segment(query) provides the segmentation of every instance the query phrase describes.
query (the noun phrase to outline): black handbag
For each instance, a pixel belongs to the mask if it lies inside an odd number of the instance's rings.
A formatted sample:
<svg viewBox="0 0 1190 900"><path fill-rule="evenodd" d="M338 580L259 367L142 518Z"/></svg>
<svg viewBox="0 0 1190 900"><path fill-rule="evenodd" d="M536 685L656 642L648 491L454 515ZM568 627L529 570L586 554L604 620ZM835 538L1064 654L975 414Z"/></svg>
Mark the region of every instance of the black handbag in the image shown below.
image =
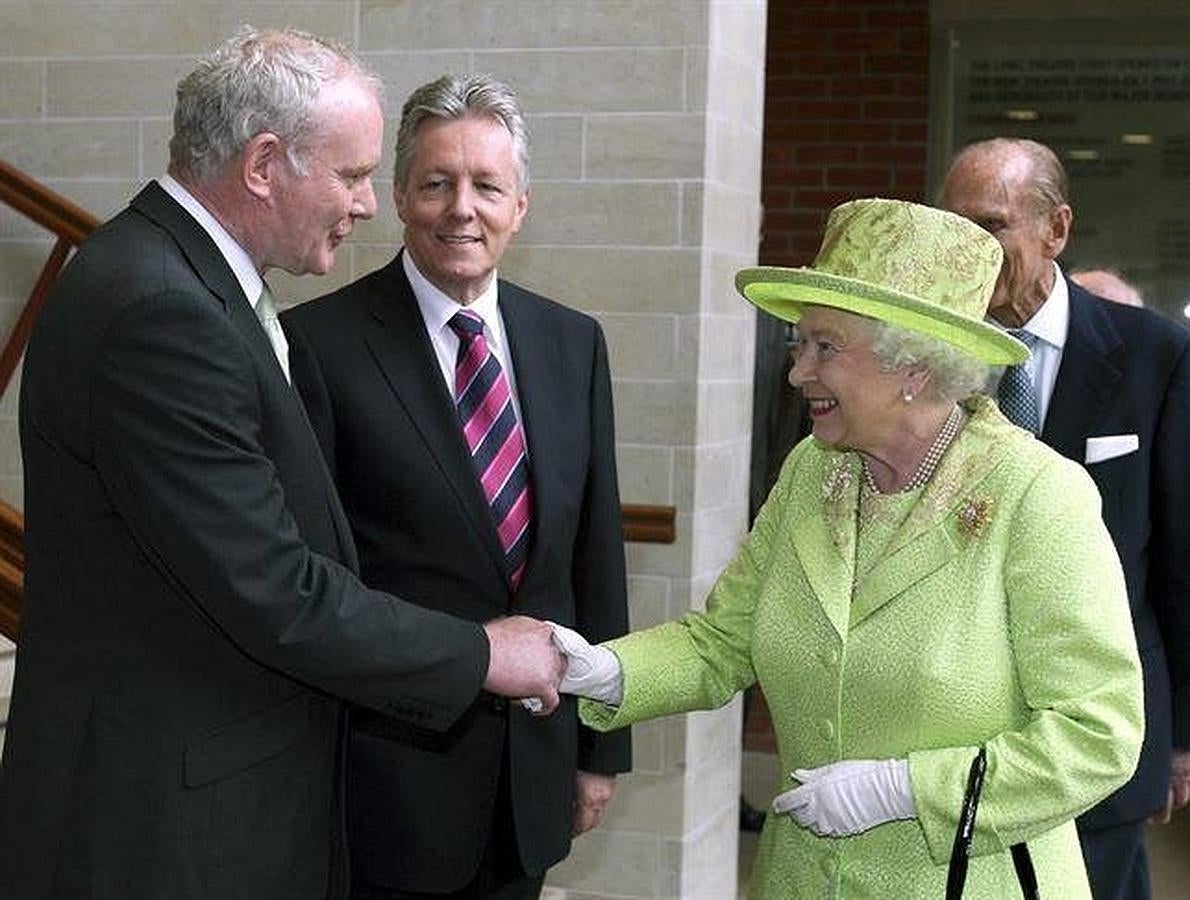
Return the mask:
<svg viewBox="0 0 1190 900"><path fill-rule="evenodd" d="M970 769L949 865L945 900L960 900L965 884L978 804L987 767L986 750L981 748ZM1011 850L1014 866L1025 900L1040 900L1036 875L1027 845L1022 842L1012 846Z"/></svg>

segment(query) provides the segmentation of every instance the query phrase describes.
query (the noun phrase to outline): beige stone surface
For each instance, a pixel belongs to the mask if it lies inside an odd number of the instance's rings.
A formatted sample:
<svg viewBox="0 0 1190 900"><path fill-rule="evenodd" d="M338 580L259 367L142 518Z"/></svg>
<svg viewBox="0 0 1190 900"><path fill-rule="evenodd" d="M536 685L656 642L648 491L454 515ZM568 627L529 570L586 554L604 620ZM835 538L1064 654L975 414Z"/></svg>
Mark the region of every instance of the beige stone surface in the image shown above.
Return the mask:
<svg viewBox="0 0 1190 900"><path fill-rule="evenodd" d="M79 60L69 59L48 61L46 68L46 113L47 117L84 118L167 116L172 114L176 83L194 66L191 57L139 58L110 58Z"/></svg>
<svg viewBox="0 0 1190 900"><path fill-rule="evenodd" d="M704 172L704 161L706 120L701 114L682 113L678 114L619 114L591 116L587 121L585 174L589 178L650 179L699 178Z"/></svg>
<svg viewBox="0 0 1190 900"><path fill-rule="evenodd" d="M4 28L0 29L0 56L91 57L136 54L175 54L196 56L210 49L244 23L265 26L289 25L314 31L349 43L353 38L354 3L337 0L290 2L224 2L220 0L169 0L156 4L139 0L3 0Z"/></svg>
<svg viewBox="0 0 1190 900"><path fill-rule="evenodd" d="M661 577L641 575L631 575L628 579L629 600L631 608L630 615L630 629L635 630L642 630L666 621L671 617L669 604L671 592L671 583L669 579Z"/></svg>
<svg viewBox="0 0 1190 900"><path fill-rule="evenodd" d="M675 450L671 447L624 443L618 440L616 454L621 494L626 502L660 505L671 505L676 501L672 486ZM613 379L616 374L613 368Z"/></svg>
<svg viewBox="0 0 1190 900"><path fill-rule="evenodd" d="M629 443L679 445L690 439L695 418L695 404L698 387L688 382L659 380L630 380L620 379L616 382L614 399L618 439Z"/></svg>
<svg viewBox="0 0 1190 900"><path fill-rule="evenodd" d="M365 0L360 5L362 47L421 47L428 43L442 47L548 47L647 46L695 44L704 41L708 17L707 3L695 0L550 0L549 15L541 15L533 0L436 0L424 3L387 0Z"/></svg>
<svg viewBox="0 0 1190 900"><path fill-rule="evenodd" d="M688 367L684 373L678 364L678 340L680 317L669 315L602 313L599 317L607 339L612 372L620 379L674 379L694 372Z"/></svg>
<svg viewBox="0 0 1190 900"><path fill-rule="evenodd" d="M0 119L11 118L35 118L43 113L44 70L46 65L40 61L14 60L16 61L0 61L0 83L4 86L0 93Z"/></svg>
<svg viewBox="0 0 1190 900"><path fill-rule="evenodd" d="M127 123L115 121L64 121L42 122L12 121L0 128L0 157L36 178L47 179L71 177L83 172L93 178L133 178L137 176L137 143L136 128L130 129Z"/></svg>
<svg viewBox="0 0 1190 900"><path fill-rule="evenodd" d="M700 290L700 257L697 249L645 248L630 246L600 247L596 253L587 247L535 246L522 243L512 247L503 259L502 274L518 283L572 306L590 311L655 313L677 313L689 309Z"/></svg>
<svg viewBox="0 0 1190 900"><path fill-rule="evenodd" d="M668 246L677 244L679 185L660 182L636 183L582 181L578 182L535 182L520 240L526 243L629 246L654 245Z"/></svg>
<svg viewBox="0 0 1190 900"><path fill-rule="evenodd" d="M531 139L530 182L538 180L562 179L578 179L583 177L583 140L584 118L576 115L531 115L526 117Z"/></svg>
<svg viewBox="0 0 1190 900"><path fill-rule="evenodd" d="M675 468L678 474L677 480L690 483L693 488L693 496L699 509L710 509L735 508L747 494L750 476L749 447L746 441L739 440L720 443L709 443L696 447L687 447L676 450Z"/></svg>
<svg viewBox="0 0 1190 900"><path fill-rule="evenodd" d="M684 109L684 51L677 47L554 50L514 50L494 52L475 52L475 70L489 72L515 86L524 105L538 114L559 112L680 111Z"/></svg>
<svg viewBox="0 0 1190 900"><path fill-rule="evenodd" d="M165 172L169 161L169 142L172 135L172 119L168 117L146 118L139 121L139 176L143 180L154 178Z"/></svg>

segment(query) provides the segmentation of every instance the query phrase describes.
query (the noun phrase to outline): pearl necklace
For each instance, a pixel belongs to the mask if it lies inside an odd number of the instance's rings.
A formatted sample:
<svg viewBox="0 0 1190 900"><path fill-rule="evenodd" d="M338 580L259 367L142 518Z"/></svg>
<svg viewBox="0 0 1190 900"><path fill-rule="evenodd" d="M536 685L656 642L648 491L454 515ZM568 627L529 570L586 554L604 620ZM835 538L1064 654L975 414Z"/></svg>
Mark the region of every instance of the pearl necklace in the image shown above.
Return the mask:
<svg viewBox="0 0 1190 900"><path fill-rule="evenodd" d="M963 415L961 407L955 404L912 477L898 492L905 493L924 486L934 473L943 455L958 434L963 421ZM865 483L872 492L879 494L883 493L877 485L865 458L862 463Z"/></svg>

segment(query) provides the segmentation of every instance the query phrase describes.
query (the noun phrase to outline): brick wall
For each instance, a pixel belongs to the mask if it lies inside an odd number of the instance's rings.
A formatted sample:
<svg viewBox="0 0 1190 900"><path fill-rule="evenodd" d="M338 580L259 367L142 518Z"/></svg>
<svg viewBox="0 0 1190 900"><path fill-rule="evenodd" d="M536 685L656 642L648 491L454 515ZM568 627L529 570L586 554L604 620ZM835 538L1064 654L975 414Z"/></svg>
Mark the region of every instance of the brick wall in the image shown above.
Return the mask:
<svg viewBox="0 0 1190 900"><path fill-rule="evenodd" d="M881 196L917 200L924 198L926 174L929 57L929 0L778 0L769 5L762 202L765 206L761 262L776 265L806 265L817 251L826 212L842 201L864 196Z"/></svg>
<svg viewBox="0 0 1190 900"><path fill-rule="evenodd" d="M793 266L809 265L817 251L827 212L840 202L864 196L881 196L921 201L925 196L929 81L929 0L772 0L768 8L765 114L762 180L763 225L760 263ZM768 752L776 749L768 713L759 691L751 691L745 725L745 750ZM758 373L758 404L781 401L761 393L763 373ZM757 358L760 366L766 331L758 329ZM777 334L776 358L784 354ZM767 470L768 460L753 461ZM758 452L769 453L766 441Z"/></svg>

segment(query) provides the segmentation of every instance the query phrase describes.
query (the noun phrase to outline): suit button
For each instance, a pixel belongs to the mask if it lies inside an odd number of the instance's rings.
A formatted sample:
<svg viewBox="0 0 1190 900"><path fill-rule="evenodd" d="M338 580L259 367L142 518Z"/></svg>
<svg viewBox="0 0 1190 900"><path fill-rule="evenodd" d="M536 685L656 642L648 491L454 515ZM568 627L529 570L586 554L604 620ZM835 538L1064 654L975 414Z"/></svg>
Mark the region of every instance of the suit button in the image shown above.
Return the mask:
<svg viewBox="0 0 1190 900"><path fill-rule="evenodd" d="M834 645L824 649L820 655L821 660L826 667L832 669L838 665L840 657L838 649Z"/></svg>
<svg viewBox="0 0 1190 900"><path fill-rule="evenodd" d="M820 724L819 729L821 736L827 740L833 739L835 735L835 727L832 721L828 720L823 720Z"/></svg>
<svg viewBox="0 0 1190 900"><path fill-rule="evenodd" d="M508 708L508 703L506 698L494 694L491 698L491 707L492 711L501 714L506 712Z"/></svg>

